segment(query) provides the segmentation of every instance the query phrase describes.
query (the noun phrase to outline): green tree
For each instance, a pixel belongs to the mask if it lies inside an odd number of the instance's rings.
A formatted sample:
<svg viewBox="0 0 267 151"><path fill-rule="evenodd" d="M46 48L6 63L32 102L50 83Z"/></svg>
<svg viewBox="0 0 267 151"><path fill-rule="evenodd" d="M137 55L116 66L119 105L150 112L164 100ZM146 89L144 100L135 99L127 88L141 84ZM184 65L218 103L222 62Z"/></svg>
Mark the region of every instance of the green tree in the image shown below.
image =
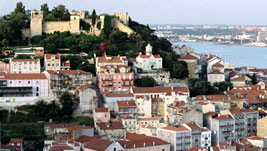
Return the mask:
<svg viewBox="0 0 267 151"><path fill-rule="evenodd" d="M188 77L189 71L188 73L187 66L185 63L181 62L176 62L178 63L174 63L172 69L171 74L173 78L181 79L185 79L184 78Z"/></svg>
<svg viewBox="0 0 267 151"><path fill-rule="evenodd" d="M21 55L17 55L17 57L14 58L16 59L30 59L32 58L28 55L26 55L20 54Z"/></svg>
<svg viewBox="0 0 267 151"><path fill-rule="evenodd" d="M188 80L190 92L191 97L194 97L198 95L202 95L215 94L216 92L209 82L205 81L201 81L200 79L195 78L191 78Z"/></svg>
<svg viewBox="0 0 267 151"><path fill-rule="evenodd" d="M135 79L137 80L135 82L138 87L152 87L156 85L156 81L151 77L150 76L146 76L139 79Z"/></svg>
<svg viewBox="0 0 267 151"><path fill-rule="evenodd" d="M92 25L94 26L95 25L97 16L96 13L95 9L93 9L92 14Z"/></svg>
<svg viewBox="0 0 267 151"><path fill-rule="evenodd" d="M251 80L252 84L257 84L257 78L255 73L251 76Z"/></svg>
<svg viewBox="0 0 267 151"><path fill-rule="evenodd" d="M70 95L66 92L64 93L63 93L60 99L60 103L62 104L62 107L60 112L62 116L71 116L73 111L73 106L74 104L70 97Z"/></svg>
<svg viewBox="0 0 267 151"><path fill-rule="evenodd" d="M58 6L53 8L51 12L55 18L56 20L61 21L68 21L70 18L70 14L68 10L64 5L58 5Z"/></svg>
<svg viewBox="0 0 267 151"><path fill-rule="evenodd" d="M219 91L217 92L221 93L225 91L231 90L233 88L233 84L230 82L216 82L215 84L214 82L214 87Z"/></svg>
<svg viewBox="0 0 267 151"><path fill-rule="evenodd" d="M43 11L43 16L45 17L50 13L49 8L47 4L48 3L43 3L45 4L41 5L41 9L39 10Z"/></svg>

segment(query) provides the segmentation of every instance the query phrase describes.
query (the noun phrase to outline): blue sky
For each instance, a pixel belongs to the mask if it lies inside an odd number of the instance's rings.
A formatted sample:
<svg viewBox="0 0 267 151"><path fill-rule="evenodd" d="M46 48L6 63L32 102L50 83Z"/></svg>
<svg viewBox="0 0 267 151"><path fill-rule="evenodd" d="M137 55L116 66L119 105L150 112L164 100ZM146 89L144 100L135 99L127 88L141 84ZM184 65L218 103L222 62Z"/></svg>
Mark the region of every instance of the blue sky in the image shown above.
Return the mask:
<svg viewBox="0 0 267 151"><path fill-rule="evenodd" d="M267 25L267 20L265 17L267 13L267 0L198 0L20 0L26 5L26 9L40 9L40 5L47 2L50 8L60 4L66 5L69 10L87 10L90 12L95 8L97 13L107 13L112 14L115 12L128 12L132 19L145 24L223 24L246 25ZM19 0L0 0L0 15L6 14L12 11Z"/></svg>

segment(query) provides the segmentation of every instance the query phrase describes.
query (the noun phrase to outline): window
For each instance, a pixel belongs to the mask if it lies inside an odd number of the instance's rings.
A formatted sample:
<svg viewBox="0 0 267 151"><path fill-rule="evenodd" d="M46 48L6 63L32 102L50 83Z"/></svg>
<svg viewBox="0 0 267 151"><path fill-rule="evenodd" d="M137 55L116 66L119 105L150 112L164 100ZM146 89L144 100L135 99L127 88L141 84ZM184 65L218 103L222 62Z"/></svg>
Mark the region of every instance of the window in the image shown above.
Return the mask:
<svg viewBox="0 0 267 151"><path fill-rule="evenodd" d="M39 91L39 87L36 87L36 91Z"/></svg>
<svg viewBox="0 0 267 151"><path fill-rule="evenodd" d="M39 93L36 93L36 96L39 96Z"/></svg>
<svg viewBox="0 0 267 151"><path fill-rule="evenodd" d="M22 81L19 81L19 85L21 82Z"/></svg>
<svg viewBox="0 0 267 151"><path fill-rule="evenodd" d="M30 84L30 81L28 81L28 84Z"/></svg>
<svg viewBox="0 0 267 151"><path fill-rule="evenodd" d="M31 60L29 63L30 64L32 64Z"/></svg>
<svg viewBox="0 0 267 151"><path fill-rule="evenodd" d="M50 64L47 65L50 66Z"/></svg>
<svg viewBox="0 0 267 151"><path fill-rule="evenodd" d="M37 85L39 81L36 81Z"/></svg>
<svg viewBox="0 0 267 151"><path fill-rule="evenodd" d="M10 81L10 84L12 84L12 81Z"/></svg>
<svg viewBox="0 0 267 151"><path fill-rule="evenodd" d="M116 151L116 148L114 148L114 151Z"/></svg>

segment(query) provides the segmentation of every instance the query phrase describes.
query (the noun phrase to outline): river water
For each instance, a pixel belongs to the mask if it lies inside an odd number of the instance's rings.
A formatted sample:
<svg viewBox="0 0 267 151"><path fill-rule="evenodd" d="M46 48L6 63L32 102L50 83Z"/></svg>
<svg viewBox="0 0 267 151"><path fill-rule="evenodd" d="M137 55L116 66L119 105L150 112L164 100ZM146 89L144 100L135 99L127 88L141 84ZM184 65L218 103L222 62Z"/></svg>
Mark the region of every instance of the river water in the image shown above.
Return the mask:
<svg viewBox="0 0 267 151"><path fill-rule="evenodd" d="M202 53L220 55L226 62L230 62L231 64L235 64L236 67L249 66L260 68L267 68L267 47L255 47L251 46L231 45L219 45L212 43L191 42L174 42L171 44L176 45L180 45L178 46L186 45L192 48L193 48L196 53Z"/></svg>

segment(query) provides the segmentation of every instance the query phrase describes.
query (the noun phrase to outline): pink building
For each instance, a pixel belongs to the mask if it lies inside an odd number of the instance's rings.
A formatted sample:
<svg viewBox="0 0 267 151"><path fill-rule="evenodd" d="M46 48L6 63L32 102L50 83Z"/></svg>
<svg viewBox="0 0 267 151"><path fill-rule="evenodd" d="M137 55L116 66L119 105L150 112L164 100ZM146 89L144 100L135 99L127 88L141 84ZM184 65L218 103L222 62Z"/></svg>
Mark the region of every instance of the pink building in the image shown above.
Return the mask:
<svg viewBox="0 0 267 151"><path fill-rule="evenodd" d="M98 87L101 93L104 94L111 92L118 92L125 91L129 91L130 89L133 85L134 79L134 75L132 71L130 71L130 67L129 66L119 65L109 65L101 67L99 72L97 75L98 83Z"/></svg>
<svg viewBox="0 0 267 151"><path fill-rule="evenodd" d="M11 138L11 139L9 143L10 146L14 148L18 151L23 151L24 146L23 143L23 138Z"/></svg>
<svg viewBox="0 0 267 151"><path fill-rule="evenodd" d="M10 73L39 73L41 72L40 61L39 59L11 59L10 62Z"/></svg>
<svg viewBox="0 0 267 151"><path fill-rule="evenodd" d="M110 118L110 110L107 108L95 108L93 115L94 117L94 122L97 123L105 122L109 122Z"/></svg>
<svg viewBox="0 0 267 151"><path fill-rule="evenodd" d="M1 61L0 62L0 72L10 73L10 64L9 63L5 63Z"/></svg>

